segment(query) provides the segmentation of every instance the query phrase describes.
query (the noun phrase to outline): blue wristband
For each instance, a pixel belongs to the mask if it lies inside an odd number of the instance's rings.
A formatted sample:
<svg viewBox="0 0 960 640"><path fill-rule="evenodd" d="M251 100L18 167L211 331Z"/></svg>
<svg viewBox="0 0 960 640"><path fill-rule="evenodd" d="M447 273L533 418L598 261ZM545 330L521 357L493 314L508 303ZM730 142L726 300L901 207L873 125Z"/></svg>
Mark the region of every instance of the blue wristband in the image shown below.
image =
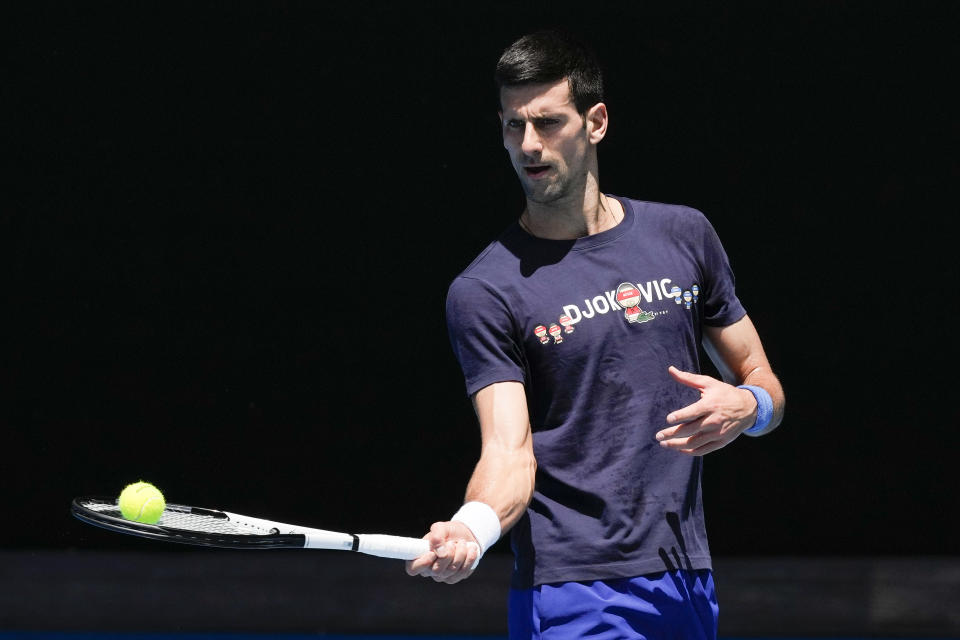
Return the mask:
<svg viewBox="0 0 960 640"><path fill-rule="evenodd" d="M754 425L744 431L749 435L757 435L765 429L769 424L773 416L773 403L770 394L762 387L751 385L741 385L737 388L749 390L754 396L757 402L757 415Z"/></svg>

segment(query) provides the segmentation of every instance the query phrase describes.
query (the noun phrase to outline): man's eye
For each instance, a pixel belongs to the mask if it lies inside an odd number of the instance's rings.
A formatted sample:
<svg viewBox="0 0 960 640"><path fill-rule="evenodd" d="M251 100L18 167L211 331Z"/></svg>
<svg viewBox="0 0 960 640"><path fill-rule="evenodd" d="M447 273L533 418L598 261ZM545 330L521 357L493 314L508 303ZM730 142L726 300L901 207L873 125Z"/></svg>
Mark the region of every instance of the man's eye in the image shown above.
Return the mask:
<svg viewBox="0 0 960 640"><path fill-rule="evenodd" d="M535 125L539 128L548 128L557 124L560 120L547 118L542 118L544 119L539 119L535 121Z"/></svg>
<svg viewBox="0 0 960 640"><path fill-rule="evenodd" d="M508 120L505 127L515 129L523 127L523 122L518 120Z"/></svg>

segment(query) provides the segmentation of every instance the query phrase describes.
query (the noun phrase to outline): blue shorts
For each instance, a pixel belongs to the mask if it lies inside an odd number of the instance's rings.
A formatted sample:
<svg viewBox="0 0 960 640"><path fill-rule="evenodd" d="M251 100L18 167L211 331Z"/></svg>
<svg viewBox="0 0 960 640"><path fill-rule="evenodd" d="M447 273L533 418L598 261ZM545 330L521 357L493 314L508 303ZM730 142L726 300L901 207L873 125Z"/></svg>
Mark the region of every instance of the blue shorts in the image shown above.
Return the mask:
<svg viewBox="0 0 960 640"><path fill-rule="evenodd" d="M528 589L511 589L509 604L509 636L511 640L552 640L583 638L621 640L628 638L637 639L715 640L717 632L718 607L712 574L710 570L687 571L679 570L629 578L599 581L547 584Z"/></svg>

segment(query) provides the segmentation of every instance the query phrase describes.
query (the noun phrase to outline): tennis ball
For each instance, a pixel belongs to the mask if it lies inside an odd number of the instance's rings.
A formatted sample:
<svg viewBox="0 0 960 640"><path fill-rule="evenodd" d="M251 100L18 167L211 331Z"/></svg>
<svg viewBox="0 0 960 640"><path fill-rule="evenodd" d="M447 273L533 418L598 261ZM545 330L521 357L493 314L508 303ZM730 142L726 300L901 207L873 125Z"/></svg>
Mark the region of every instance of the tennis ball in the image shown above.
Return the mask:
<svg viewBox="0 0 960 640"><path fill-rule="evenodd" d="M142 481L128 485L119 496L119 507L122 515L125 519L150 524L154 524L158 522L165 508L165 500L161 492L156 487L149 483Z"/></svg>

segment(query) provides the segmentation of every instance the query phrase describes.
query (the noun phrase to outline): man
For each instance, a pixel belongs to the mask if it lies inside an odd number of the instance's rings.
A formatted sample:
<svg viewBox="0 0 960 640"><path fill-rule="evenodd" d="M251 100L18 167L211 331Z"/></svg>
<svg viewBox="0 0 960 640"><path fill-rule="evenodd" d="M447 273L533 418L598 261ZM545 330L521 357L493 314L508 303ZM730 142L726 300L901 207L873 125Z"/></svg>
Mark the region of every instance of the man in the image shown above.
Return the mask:
<svg viewBox="0 0 960 640"><path fill-rule="evenodd" d="M727 445L741 434L760 435L774 429L782 418L784 397L755 330L735 294L732 272L716 234L701 213L689 208L610 197L599 190L597 147L607 132L608 118L598 64L583 46L560 32L541 32L519 39L501 56L495 76L500 93L503 142L526 195L526 210L450 285L447 308L451 342L462 367L481 427L482 453L467 488L465 505L450 521L434 523L426 537L434 550L407 564L407 572L452 584L471 575L479 556L509 529L516 558L510 598L510 637L537 638L549 627L552 637L714 638L718 614L699 491L703 455ZM699 374L698 345L702 343L727 382Z"/></svg>

